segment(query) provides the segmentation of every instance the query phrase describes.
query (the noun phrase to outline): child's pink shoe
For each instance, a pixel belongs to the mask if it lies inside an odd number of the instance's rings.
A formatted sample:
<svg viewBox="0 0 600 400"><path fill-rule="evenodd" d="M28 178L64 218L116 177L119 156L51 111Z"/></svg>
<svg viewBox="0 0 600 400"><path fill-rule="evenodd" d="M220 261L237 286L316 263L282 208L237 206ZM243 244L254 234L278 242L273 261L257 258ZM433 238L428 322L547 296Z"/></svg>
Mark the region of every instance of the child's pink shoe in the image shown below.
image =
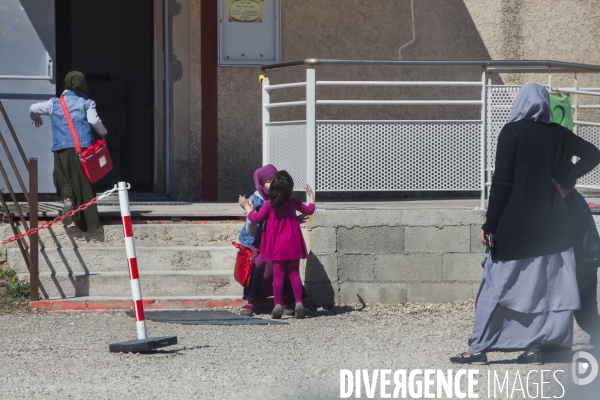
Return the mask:
<svg viewBox="0 0 600 400"><path fill-rule="evenodd" d="M240 315L245 316L252 316L254 315L253 304L252 302L247 302L242 308Z"/></svg>

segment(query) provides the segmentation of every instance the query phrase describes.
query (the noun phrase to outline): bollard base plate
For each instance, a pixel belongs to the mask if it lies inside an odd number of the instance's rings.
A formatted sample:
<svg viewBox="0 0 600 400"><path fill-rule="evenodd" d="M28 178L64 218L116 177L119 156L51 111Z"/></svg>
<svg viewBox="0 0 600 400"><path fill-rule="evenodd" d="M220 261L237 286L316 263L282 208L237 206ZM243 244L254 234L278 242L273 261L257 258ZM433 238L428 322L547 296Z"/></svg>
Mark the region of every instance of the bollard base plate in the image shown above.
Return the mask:
<svg viewBox="0 0 600 400"><path fill-rule="evenodd" d="M135 353L140 352L151 351L162 347L169 346L177 344L177 336L169 336L167 337L158 337L143 339L139 339L122 342L117 343L109 344L109 348L110 352L123 352L125 353L130 352Z"/></svg>

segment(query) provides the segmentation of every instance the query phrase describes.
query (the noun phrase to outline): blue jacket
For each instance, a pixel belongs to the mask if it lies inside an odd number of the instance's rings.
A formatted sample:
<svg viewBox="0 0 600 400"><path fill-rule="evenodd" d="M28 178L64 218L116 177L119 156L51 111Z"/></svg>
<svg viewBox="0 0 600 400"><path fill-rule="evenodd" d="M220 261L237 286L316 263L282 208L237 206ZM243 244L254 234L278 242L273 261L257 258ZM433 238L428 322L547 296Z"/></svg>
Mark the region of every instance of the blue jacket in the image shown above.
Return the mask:
<svg viewBox="0 0 600 400"><path fill-rule="evenodd" d="M249 249L253 246L258 249L260 247L260 243L262 234L265 224L265 222L258 224L253 223L247 219L245 224L240 233L238 239L241 244ZM260 195L257 190L254 194L249 197L249 201L253 204L254 211L259 211L262 206L264 205L265 201Z"/></svg>
<svg viewBox="0 0 600 400"><path fill-rule="evenodd" d="M94 102L78 92L68 91L63 94L78 135L81 148L83 149L91 145L94 141L92 133L92 126L88 123L86 112ZM58 98L52 98L53 110L51 116L53 143L52 151L56 151L68 148L74 148L75 146L66 120L60 102Z"/></svg>

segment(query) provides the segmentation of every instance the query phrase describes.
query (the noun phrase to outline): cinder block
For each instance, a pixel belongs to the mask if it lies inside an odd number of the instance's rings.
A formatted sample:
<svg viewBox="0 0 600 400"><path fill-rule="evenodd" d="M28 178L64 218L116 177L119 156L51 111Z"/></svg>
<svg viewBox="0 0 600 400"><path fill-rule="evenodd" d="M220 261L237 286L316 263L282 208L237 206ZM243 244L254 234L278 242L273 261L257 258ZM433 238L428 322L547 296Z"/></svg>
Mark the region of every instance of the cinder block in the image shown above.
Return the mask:
<svg viewBox="0 0 600 400"><path fill-rule="evenodd" d="M408 283L407 286L408 289L407 296L408 301L415 302L424 302L433 303L459 301L473 298L473 283Z"/></svg>
<svg viewBox="0 0 600 400"><path fill-rule="evenodd" d="M483 269L481 265L482 255L473 253L451 253L443 255L443 281L461 281L478 282L480 281Z"/></svg>
<svg viewBox="0 0 600 400"><path fill-rule="evenodd" d="M477 253L481 254L483 252L484 248L480 242L479 241L479 233L481 229L481 225L471 225L471 247L470 251L473 253Z"/></svg>
<svg viewBox="0 0 600 400"><path fill-rule="evenodd" d="M305 287L309 296L308 300L309 304L317 307L332 306L339 303L338 287L337 283L310 282L306 282Z"/></svg>
<svg viewBox="0 0 600 400"><path fill-rule="evenodd" d="M413 254L398 254L378 255L375 264L375 275L377 281L397 282L410 281L442 281L442 254L437 254L415 253Z"/></svg>
<svg viewBox="0 0 600 400"><path fill-rule="evenodd" d="M387 253L401 253L403 250L403 227L380 226L378 227L356 227L349 229L341 226L338 230L337 241L338 239L337 247L339 252L344 253L360 253L364 254Z"/></svg>
<svg viewBox="0 0 600 400"><path fill-rule="evenodd" d="M483 212L475 210L455 209L416 208L412 206L409 208L386 210L381 209L369 210L318 210L310 219L307 224L310 228L321 227L345 227L349 228L358 227L399 226L440 226L453 225L460 226L473 225L482 225L485 217Z"/></svg>
<svg viewBox="0 0 600 400"><path fill-rule="evenodd" d="M447 226L440 229L433 227L406 227L404 232L405 240L404 248L406 252L445 253L450 252L466 253L470 251L470 226Z"/></svg>
<svg viewBox="0 0 600 400"><path fill-rule="evenodd" d="M313 253L317 255L332 254L336 252L336 228L315 228L308 232L309 243L309 250Z"/></svg>
<svg viewBox="0 0 600 400"><path fill-rule="evenodd" d="M481 226L484 221L484 214L480 211L472 210L450 209L442 209L410 208L412 209L404 209L401 218L400 225L409 226L435 226L439 227L446 226L461 226L475 224Z"/></svg>
<svg viewBox="0 0 600 400"><path fill-rule="evenodd" d="M395 210L319 210L314 213L307 223L309 228L322 227L343 227L352 228L357 226L362 227L393 226L401 225L402 214L405 210L399 209Z"/></svg>
<svg viewBox="0 0 600 400"><path fill-rule="evenodd" d="M375 278L374 272L375 264L375 255L342 255L344 254L338 256L339 267L338 274L340 282L353 281L373 281Z"/></svg>
<svg viewBox="0 0 600 400"><path fill-rule="evenodd" d="M354 282L350 283L344 283L340 284L340 291L339 298L341 304L358 303L362 302L372 304L396 304L405 303L407 299L407 293L405 284L397 283L363 283Z"/></svg>
<svg viewBox="0 0 600 400"><path fill-rule="evenodd" d="M310 244L309 229L305 226L301 226L301 231L304 242L308 248L309 251L310 249Z"/></svg>
<svg viewBox="0 0 600 400"><path fill-rule="evenodd" d="M304 280L307 282L338 282L338 254L320 255L316 255L311 252L305 266Z"/></svg>

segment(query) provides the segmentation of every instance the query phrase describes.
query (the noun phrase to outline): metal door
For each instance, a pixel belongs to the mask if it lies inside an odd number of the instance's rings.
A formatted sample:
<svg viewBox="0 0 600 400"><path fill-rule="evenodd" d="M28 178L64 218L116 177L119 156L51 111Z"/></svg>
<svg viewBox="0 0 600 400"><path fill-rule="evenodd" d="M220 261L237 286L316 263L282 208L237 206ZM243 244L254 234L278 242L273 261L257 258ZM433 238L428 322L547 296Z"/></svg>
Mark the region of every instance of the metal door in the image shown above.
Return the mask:
<svg viewBox="0 0 600 400"><path fill-rule="evenodd" d="M39 193L55 193L52 177L53 164L51 123L49 117L43 117L44 124L38 128L33 127L29 114L29 107L32 103L47 100L56 95L53 59L55 58L55 13L54 0L3 0L0 4L0 98L27 157L39 159ZM7 142L11 153L26 183L28 174L4 120L0 114L0 129ZM0 149L0 159L8 173L13 188L17 193L22 191L11 169L4 151ZM6 185L0 177L0 187L6 191Z"/></svg>

